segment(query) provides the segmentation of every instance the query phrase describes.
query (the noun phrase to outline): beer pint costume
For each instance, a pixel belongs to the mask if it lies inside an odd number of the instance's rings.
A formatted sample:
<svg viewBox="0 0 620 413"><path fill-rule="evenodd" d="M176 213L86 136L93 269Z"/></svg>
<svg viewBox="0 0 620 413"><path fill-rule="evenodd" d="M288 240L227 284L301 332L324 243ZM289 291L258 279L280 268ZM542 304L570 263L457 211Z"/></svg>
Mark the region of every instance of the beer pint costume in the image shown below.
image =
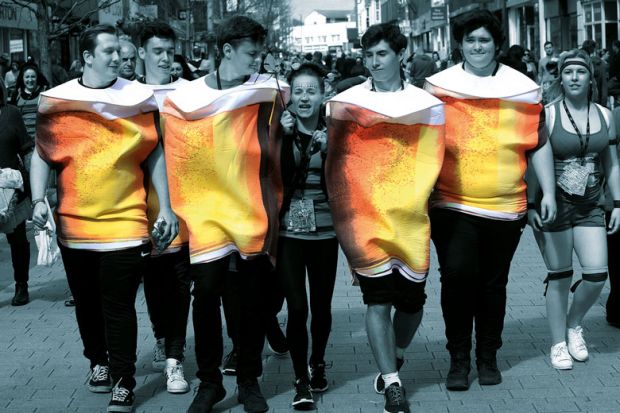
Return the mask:
<svg viewBox="0 0 620 413"><path fill-rule="evenodd" d="M240 349L237 367L237 382L241 387L254 382L262 373L261 355L264 339L263 322L264 298L260 292L265 275L271 270L278 231L278 210L283 195L279 165L280 142L278 137L281 102L287 100L288 86L277 82L269 76L253 74L241 85L223 90L209 87L204 77L191 82L170 93L165 100L162 115L165 134L164 141L172 207L189 229L190 271L193 281L193 316L196 356L201 386L215 386L223 390L220 367L223 351L220 305L230 262L229 255L238 254L236 265L239 275L241 302L239 321Z"/></svg>
<svg viewBox="0 0 620 413"><path fill-rule="evenodd" d="M56 213L59 242L69 285L76 304L76 316L84 350L94 372L89 383L90 391L101 392L110 391L110 384L96 382L96 373L108 369L115 383L131 391L135 386L135 371L137 332L135 299L146 262L151 250L147 223L143 165L158 143L156 116L157 106L151 90L118 77L111 85L99 89L83 86L79 80L72 80L42 94L38 112L36 146L39 156L58 171L58 206Z"/></svg>
<svg viewBox="0 0 620 413"><path fill-rule="evenodd" d="M444 163L431 202L432 238L436 248L441 270L443 314L446 326L447 348L451 353L452 364L463 361L469 371L472 332L475 319L477 361L479 370L486 365L500 377L496 366L496 353L502 344L501 336L506 306L506 287L511 260L520 239L527 211L524 176L527 165L528 152L538 150L547 142L540 87L524 75L508 66L497 63L490 76L479 76L466 72L463 65L457 65L428 78L425 89L445 102L446 128L446 151Z"/></svg>
<svg viewBox="0 0 620 413"><path fill-rule="evenodd" d="M262 75L253 75L245 84L230 89L220 90L209 88L202 77L169 94L164 104L162 115L164 120L166 156L171 200L174 210L187 225L189 232L191 264L214 261L237 250L243 258L273 253L278 230L278 209L282 197L281 180L279 176L279 142L275 139L278 128L280 93L275 79ZM283 94L288 94L288 86L280 82Z"/></svg>
<svg viewBox="0 0 620 413"><path fill-rule="evenodd" d="M421 282L425 280L429 268L430 224L427 212L428 200L442 165L444 153L444 115L442 101L409 84L399 91L380 94L372 90L371 79L336 96L327 102L329 143L326 170L326 180L335 229L340 243L353 271L363 276L372 277L386 275L397 269L410 281Z"/></svg>

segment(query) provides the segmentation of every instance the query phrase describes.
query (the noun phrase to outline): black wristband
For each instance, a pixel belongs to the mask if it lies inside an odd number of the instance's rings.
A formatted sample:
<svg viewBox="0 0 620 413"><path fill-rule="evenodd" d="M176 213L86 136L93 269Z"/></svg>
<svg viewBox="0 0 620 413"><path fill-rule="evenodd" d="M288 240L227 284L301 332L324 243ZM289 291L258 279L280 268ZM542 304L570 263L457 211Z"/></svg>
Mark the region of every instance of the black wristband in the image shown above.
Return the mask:
<svg viewBox="0 0 620 413"><path fill-rule="evenodd" d="M613 203L613 207L616 208L620 208L620 200L614 200Z"/></svg>
<svg viewBox="0 0 620 413"><path fill-rule="evenodd" d="M527 205L527 209L530 210L535 210L537 209L537 205L536 204L532 202L528 202Z"/></svg>
<svg viewBox="0 0 620 413"><path fill-rule="evenodd" d="M34 208L38 203L45 202L45 199L43 198L40 198L32 200L31 204L31 208Z"/></svg>

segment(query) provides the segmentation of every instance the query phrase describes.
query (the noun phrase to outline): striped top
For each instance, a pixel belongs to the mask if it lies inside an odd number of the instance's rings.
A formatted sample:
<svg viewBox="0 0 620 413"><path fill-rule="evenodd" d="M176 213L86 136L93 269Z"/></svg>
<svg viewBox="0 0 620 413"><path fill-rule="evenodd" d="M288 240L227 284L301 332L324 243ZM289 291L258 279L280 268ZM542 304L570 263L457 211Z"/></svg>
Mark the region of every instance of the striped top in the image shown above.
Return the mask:
<svg viewBox="0 0 620 413"><path fill-rule="evenodd" d="M444 163L431 202L432 207L447 208L491 219L508 220L517 220L526 213L527 207L524 177L527 166L527 154L545 144L547 136L539 86L526 76L510 67L500 64L494 76L480 77L466 72L461 65L454 66L427 79L425 89L445 102L446 130L446 150Z"/></svg>

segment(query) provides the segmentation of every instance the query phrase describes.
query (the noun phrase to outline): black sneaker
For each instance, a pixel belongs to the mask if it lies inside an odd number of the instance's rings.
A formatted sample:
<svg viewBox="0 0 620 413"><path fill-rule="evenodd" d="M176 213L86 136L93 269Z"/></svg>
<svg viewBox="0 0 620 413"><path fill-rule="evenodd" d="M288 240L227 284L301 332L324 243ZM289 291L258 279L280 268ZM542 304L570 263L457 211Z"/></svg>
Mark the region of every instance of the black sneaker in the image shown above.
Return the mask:
<svg viewBox="0 0 620 413"><path fill-rule="evenodd" d="M405 393L405 389L397 383L393 383L387 387L384 392L385 402L384 413L410 413L410 409Z"/></svg>
<svg viewBox="0 0 620 413"><path fill-rule="evenodd" d="M385 387L385 383L381 374L382 373L378 373L374 380L373 386L376 393L380 394L384 394ZM404 364L405 360L400 358L396 358L397 366L397 371L401 371L400 370Z"/></svg>
<svg viewBox="0 0 620 413"><path fill-rule="evenodd" d="M477 370L478 368L479 385L496 385L502 383L502 376L497 366L497 362L495 357L490 358L480 358L476 360Z"/></svg>
<svg viewBox="0 0 620 413"><path fill-rule="evenodd" d="M96 365L92 370L90 376L88 384L88 388L91 392L98 393L109 393L112 389L112 382L111 378L109 374L109 367L102 365Z"/></svg>
<svg viewBox="0 0 620 413"><path fill-rule="evenodd" d="M107 409L107 412L115 412L130 413L133 409L133 405L135 397L133 391L122 386L121 381L123 380L119 380L119 381L112 389L112 396Z"/></svg>
<svg viewBox="0 0 620 413"><path fill-rule="evenodd" d="M258 382L255 380L249 380L238 384L238 402L244 405L244 410L249 413L258 413L267 412L269 408L266 401L261 392Z"/></svg>
<svg viewBox="0 0 620 413"><path fill-rule="evenodd" d="M233 350L225 356L222 372L225 375L235 376L237 367L238 359L238 354L237 350L233 348Z"/></svg>
<svg viewBox="0 0 620 413"><path fill-rule="evenodd" d="M202 382L199 386L195 396L190 406L187 411L187 413L207 413L211 412L215 404L224 399L226 392L221 383Z"/></svg>
<svg viewBox="0 0 620 413"><path fill-rule="evenodd" d="M296 410L314 410L314 402L310 385L307 379L299 379L294 382L295 391L295 395L293 400L292 405Z"/></svg>
<svg viewBox="0 0 620 413"><path fill-rule="evenodd" d="M19 282L15 284L15 293L11 303L12 306L21 306L29 303L28 283L23 282Z"/></svg>
<svg viewBox="0 0 620 413"><path fill-rule="evenodd" d="M315 364L309 364L310 385L311 391L317 393L326 391L329 387L325 372L326 366L327 365L323 362Z"/></svg>
<svg viewBox="0 0 620 413"><path fill-rule="evenodd" d="M469 384L468 377L470 370L470 366L471 362L469 357L452 357L451 360L450 369L446 379L446 389L454 391L464 391L469 389Z"/></svg>

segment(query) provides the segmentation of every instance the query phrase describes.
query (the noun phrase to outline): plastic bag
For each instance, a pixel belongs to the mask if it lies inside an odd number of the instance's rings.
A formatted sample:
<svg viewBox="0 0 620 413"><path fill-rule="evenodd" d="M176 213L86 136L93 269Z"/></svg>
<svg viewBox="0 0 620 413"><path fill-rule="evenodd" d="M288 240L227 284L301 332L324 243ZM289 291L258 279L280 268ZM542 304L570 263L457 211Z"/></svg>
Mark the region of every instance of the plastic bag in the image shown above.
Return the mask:
<svg viewBox="0 0 620 413"><path fill-rule="evenodd" d="M38 250L37 265L44 266L51 266L57 261L60 256L60 252L55 240L56 226L53 219L51 209L47 200L45 197L45 203L48 210L48 220L46 223L44 228L39 230L35 230L35 240Z"/></svg>

